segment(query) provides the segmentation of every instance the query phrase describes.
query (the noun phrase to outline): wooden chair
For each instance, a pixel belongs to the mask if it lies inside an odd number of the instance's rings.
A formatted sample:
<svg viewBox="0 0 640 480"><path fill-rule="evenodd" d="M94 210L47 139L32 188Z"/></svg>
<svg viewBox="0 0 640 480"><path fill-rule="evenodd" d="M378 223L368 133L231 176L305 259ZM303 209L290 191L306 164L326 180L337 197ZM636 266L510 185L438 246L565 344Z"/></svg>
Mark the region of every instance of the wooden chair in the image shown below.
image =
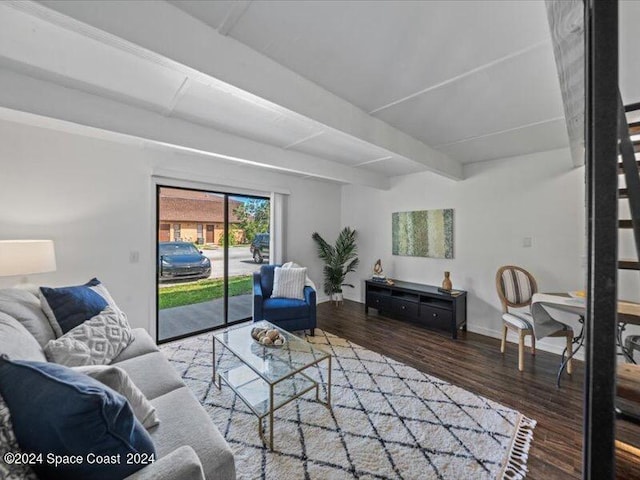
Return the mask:
<svg viewBox="0 0 640 480"><path fill-rule="evenodd" d="M537 284L534 277L521 267L507 265L499 268L496 274L496 288L502 305L503 315L502 314L503 324L501 348L501 353L505 352L508 329L517 332L519 340L518 367L521 372L524 368L524 358L525 336L531 336L531 353L535 356L535 337L533 333L533 320L529 312L523 311L510 312L508 308L522 308L530 306L533 294L537 292Z"/></svg>
<svg viewBox="0 0 640 480"><path fill-rule="evenodd" d="M530 306L533 294L537 293L537 284L534 277L522 267L508 265L499 268L496 274L496 285L503 311L503 326L501 352L505 353L507 333L509 329L517 332L519 337L519 344L518 367L521 372L524 368L524 349L526 336L531 336L531 347L532 355L535 355L535 337L533 329L533 318L529 312L523 310L510 312L508 308L524 308ZM573 330L563 324L558 331L546 336L555 337L566 337L567 355L572 351ZM570 357L567 363L567 373L572 375L572 360Z"/></svg>

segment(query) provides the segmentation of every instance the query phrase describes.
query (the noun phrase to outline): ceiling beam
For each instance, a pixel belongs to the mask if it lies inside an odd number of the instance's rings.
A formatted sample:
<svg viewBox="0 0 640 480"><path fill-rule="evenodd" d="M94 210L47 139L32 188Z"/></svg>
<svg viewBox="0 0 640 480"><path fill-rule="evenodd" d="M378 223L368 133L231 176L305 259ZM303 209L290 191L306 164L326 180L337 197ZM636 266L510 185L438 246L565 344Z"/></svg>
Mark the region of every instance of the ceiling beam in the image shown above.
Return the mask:
<svg viewBox="0 0 640 480"><path fill-rule="evenodd" d="M226 36L230 32L240 19L250 5L253 0L237 0L230 3L229 9L225 17L221 23L218 28L219 33Z"/></svg>
<svg viewBox="0 0 640 480"><path fill-rule="evenodd" d="M270 59L262 54L204 24L173 5L163 1L136 2L44 0L39 3L27 1L12 2L13 7L55 22L63 22L65 27L78 29L79 33L88 34L87 25L111 35L105 35L99 40L107 42L120 38L120 48L125 41L127 50L148 58L155 54L266 100L297 114L302 115L338 131L386 150L392 154L420 163L433 172L454 179L463 179L461 163L406 134ZM54 16L55 11L67 17Z"/></svg>
<svg viewBox="0 0 640 480"><path fill-rule="evenodd" d="M34 78L9 70L0 68L0 109L4 109L4 116L10 111L20 112L58 121L66 125L75 133L84 134L83 127L90 129L89 136L103 136L109 139L112 132L129 140L138 139L160 145L214 157L244 165L249 165L287 173L301 174L337 182L365 185L380 189L390 189L389 179L382 175L357 169L329 160L269 145L233 135L138 107ZM27 117L16 114L16 121Z"/></svg>
<svg viewBox="0 0 640 480"><path fill-rule="evenodd" d="M172 114L176 106L180 100L186 93L188 89L191 82L190 78L186 75L180 87L177 90L171 101L167 106L164 112L164 114L168 116Z"/></svg>
<svg viewBox="0 0 640 480"><path fill-rule="evenodd" d="M323 131L319 131L302 138L299 139L284 146L282 147L285 149L289 149L308 141L314 138L316 138L324 134L324 132Z"/></svg>
<svg viewBox="0 0 640 480"><path fill-rule="evenodd" d="M585 135L584 131L585 89L584 13L582 0L546 0L547 13L562 96L568 135L573 164L576 168L585 164Z"/></svg>

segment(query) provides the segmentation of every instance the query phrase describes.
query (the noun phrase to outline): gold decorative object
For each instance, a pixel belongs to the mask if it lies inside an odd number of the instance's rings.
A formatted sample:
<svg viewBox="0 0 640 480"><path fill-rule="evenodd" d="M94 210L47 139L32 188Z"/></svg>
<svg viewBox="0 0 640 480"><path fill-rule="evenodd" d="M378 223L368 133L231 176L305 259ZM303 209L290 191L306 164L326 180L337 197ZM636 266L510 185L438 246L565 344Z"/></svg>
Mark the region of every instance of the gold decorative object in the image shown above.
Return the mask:
<svg viewBox="0 0 640 480"><path fill-rule="evenodd" d="M256 327L251 330L251 335L254 340L261 345L267 347L279 347L283 346L287 342L284 336L280 334L278 330L274 329L269 329Z"/></svg>
<svg viewBox="0 0 640 480"><path fill-rule="evenodd" d="M447 290L451 290L452 288L452 283L450 279L450 272L446 271L444 273L444 278L442 284L442 289Z"/></svg>
<svg viewBox="0 0 640 480"><path fill-rule="evenodd" d="M372 280L378 282L383 283L387 283L387 285L389 281L383 273L383 269L382 266L381 261L382 260L378 259L375 264L373 268L373 273Z"/></svg>
<svg viewBox="0 0 640 480"><path fill-rule="evenodd" d="M382 276L383 270L382 266L381 261L382 260L378 259L375 264L373 269L374 275L375 276Z"/></svg>

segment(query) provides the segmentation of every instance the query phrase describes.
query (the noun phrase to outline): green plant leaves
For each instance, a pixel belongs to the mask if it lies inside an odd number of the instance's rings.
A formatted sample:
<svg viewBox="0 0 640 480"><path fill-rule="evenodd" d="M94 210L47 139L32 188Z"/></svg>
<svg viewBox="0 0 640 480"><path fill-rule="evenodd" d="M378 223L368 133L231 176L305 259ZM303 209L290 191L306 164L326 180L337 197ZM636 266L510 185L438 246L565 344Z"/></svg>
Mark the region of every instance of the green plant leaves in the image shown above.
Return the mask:
<svg viewBox="0 0 640 480"><path fill-rule="evenodd" d="M312 233L312 238L316 243L318 255L325 263L323 270L324 274L324 291L326 295L342 292L342 286L348 286L353 288L353 285L344 283L347 274L356 270L359 264L359 260L357 257L356 231L349 227L345 227L339 234L336 242L335 247L329 244L316 232Z"/></svg>

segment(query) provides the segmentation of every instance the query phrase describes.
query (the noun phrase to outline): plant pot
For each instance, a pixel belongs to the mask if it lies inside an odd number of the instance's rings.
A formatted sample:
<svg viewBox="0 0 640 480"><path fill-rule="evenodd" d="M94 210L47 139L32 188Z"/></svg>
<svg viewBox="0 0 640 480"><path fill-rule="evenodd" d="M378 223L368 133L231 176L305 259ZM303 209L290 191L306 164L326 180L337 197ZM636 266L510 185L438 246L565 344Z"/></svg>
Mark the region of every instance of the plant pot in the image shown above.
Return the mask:
<svg viewBox="0 0 640 480"><path fill-rule="evenodd" d="M336 292L331 294L331 301L337 304L343 302L343 293L341 292Z"/></svg>

